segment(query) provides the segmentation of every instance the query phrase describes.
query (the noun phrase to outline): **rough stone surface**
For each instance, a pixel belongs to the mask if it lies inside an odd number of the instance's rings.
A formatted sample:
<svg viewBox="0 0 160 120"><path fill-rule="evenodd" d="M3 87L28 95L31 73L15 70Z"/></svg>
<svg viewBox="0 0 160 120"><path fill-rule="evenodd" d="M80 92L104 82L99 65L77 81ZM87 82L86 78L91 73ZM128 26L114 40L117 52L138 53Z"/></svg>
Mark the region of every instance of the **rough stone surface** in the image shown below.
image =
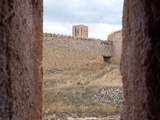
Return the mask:
<svg viewBox="0 0 160 120"><path fill-rule="evenodd" d="M75 37L84 38L88 38L88 26L82 25L75 25L74 27L73 25L72 32L72 36Z"/></svg>
<svg viewBox="0 0 160 120"><path fill-rule="evenodd" d="M42 0L1 0L0 3L0 120L41 120L42 116L42 90L41 92L42 84L42 65L41 67L42 61Z"/></svg>
<svg viewBox="0 0 160 120"><path fill-rule="evenodd" d="M105 88L98 90L98 91L94 96L92 99L94 100L92 101L96 101L106 103L112 105L121 106L123 102L123 97L122 88L120 87L107 87L109 88Z"/></svg>
<svg viewBox="0 0 160 120"><path fill-rule="evenodd" d="M72 68L81 67L85 66L89 64L103 64L104 62L103 56L111 57L111 44L110 42L92 39L82 39L76 38L69 36L65 36L52 34L50 37L47 35L49 37L44 37L45 40L43 42L43 61L44 69L47 68L51 69L52 68L62 69L65 68Z"/></svg>
<svg viewBox="0 0 160 120"><path fill-rule="evenodd" d="M108 36L108 41L111 41L112 43L112 62L116 64L120 64L122 51L122 31L117 31L113 33Z"/></svg>
<svg viewBox="0 0 160 120"><path fill-rule="evenodd" d="M160 88L160 73L159 75L160 67L160 39L160 10L159 8L160 4L160 0L125 0L124 6L123 25L123 48L122 63L121 70L123 78L124 94L124 109L122 115L122 120L160 120L160 112L159 110L160 106L160 94L159 96Z"/></svg>

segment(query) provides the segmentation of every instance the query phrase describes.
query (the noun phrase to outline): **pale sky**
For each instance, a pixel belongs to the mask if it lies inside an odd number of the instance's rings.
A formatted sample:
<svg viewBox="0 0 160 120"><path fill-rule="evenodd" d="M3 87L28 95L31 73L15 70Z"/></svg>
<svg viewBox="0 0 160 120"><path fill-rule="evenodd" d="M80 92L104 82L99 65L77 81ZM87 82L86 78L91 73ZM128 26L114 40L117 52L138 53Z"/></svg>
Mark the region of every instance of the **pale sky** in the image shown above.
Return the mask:
<svg viewBox="0 0 160 120"><path fill-rule="evenodd" d="M122 16L123 0L44 0L44 32L54 33L67 35L71 35L72 33L72 25L81 24L87 25L89 28L89 37L94 38L107 39L108 34L121 29L122 27Z"/></svg>

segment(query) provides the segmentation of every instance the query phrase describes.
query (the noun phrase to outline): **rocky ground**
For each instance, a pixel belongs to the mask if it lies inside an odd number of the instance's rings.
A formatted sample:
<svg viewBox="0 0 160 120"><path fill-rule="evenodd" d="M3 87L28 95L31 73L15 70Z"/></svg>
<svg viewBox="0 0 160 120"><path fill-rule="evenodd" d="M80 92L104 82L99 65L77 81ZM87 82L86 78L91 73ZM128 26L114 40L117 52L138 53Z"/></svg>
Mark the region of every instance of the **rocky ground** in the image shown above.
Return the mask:
<svg viewBox="0 0 160 120"><path fill-rule="evenodd" d="M112 115L105 117L86 117L82 118L76 117L71 117L57 116L54 114L50 116L49 116L46 118L44 119L49 120L120 120L120 115Z"/></svg>
<svg viewBox="0 0 160 120"><path fill-rule="evenodd" d="M86 68L73 69L63 70L58 69L46 70L44 72L44 85L43 89L44 103L44 120L119 120L119 116L121 109L123 99L122 96L123 96L122 89L121 76L119 70L119 66L115 65L111 65L105 64L106 65L86 66Z"/></svg>
<svg viewBox="0 0 160 120"><path fill-rule="evenodd" d="M121 106L121 105L123 101L122 95L123 97L122 88L120 87L106 87L108 88L103 88L98 90L98 92L94 95L92 99L93 99L93 101L104 103L112 105Z"/></svg>

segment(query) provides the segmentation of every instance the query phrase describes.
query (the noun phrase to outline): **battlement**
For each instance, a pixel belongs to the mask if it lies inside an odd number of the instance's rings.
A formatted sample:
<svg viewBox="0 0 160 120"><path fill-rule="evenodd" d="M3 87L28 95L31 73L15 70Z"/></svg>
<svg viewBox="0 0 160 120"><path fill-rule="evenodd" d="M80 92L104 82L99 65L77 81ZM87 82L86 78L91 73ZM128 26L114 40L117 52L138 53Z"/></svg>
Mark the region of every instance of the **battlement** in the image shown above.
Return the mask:
<svg viewBox="0 0 160 120"><path fill-rule="evenodd" d="M74 37L67 35L58 34L52 33L44 33L44 40L53 40L55 38L68 39L73 39Z"/></svg>
<svg viewBox="0 0 160 120"><path fill-rule="evenodd" d="M58 40L56 39L61 40L80 40L93 41L97 41L97 40L102 42L103 44L107 44L112 43L107 41L108 40L104 40L93 38L88 38L88 26L82 25L74 25L72 28L72 36L66 35L57 34L49 33L44 33L44 40L56 40L54 39Z"/></svg>
<svg viewBox="0 0 160 120"><path fill-rule="evenodd" d="M121 48L122 46L121 41L122 43L122 38L121 31L117 31L108 36L108 40L104 40L92 38L73 37L73 36L57 34L48 33L44 33L44 39L43 43L44 55L48 55L47 58L48 60L44 63L47 68L51 67L52 68L70 68L75 67L75 68L88 65L89 64L102 64L105 62L111 62L116 64L120 64Z"/></svg>
<svg viewBox="0 0 160 120"><path fill-rule="evenodd" d="M87 38L75 37L67 35L57 34L53 33L55 34L51 33L44 33L44 40L53 40L58 39L67 40L65 39L72 40L81 40L94 41L96 40L97 42L97 40L100 41L105 44L110 43L105 40L93 38Z"/></svg>

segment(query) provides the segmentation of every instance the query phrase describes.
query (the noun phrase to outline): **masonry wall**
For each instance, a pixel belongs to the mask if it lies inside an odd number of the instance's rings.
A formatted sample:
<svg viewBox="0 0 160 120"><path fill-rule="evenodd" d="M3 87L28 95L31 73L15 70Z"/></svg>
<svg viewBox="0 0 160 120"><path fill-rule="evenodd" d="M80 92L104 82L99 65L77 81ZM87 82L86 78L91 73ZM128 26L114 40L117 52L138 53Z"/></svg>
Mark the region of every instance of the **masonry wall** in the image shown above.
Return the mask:
<svg viewBox="0 0 160 120"><path fill-rule="evenodd" d="M108 36L108 41L111 41L112 43L112 62L116 64L120 64L122 51L122 31L117 31L113 33Z"/></svg>
<svg viewBox="0 0 160 120"><path fill-rule="evenodd" d="M43 0L0 0L0 120L42 120L42 90L41 92L42 84L42 26L42 6Z"/></svg>
<svg viewBox="0 0 160 120"><path fill-rule="evenodd" d="M51 68L49 69L55 68L53 69L74 68L81 67L85 66L89 64L102 64L104 63L103 58L103 56L108 56L110 57L111 50L110 43L105 42L100 40L88 39L76 39L72 37L68 36L53 35L52 37L43 38L45 39L43 42L43 53L44 68Z"/></svg>
<svg viewBox="0 0 160 120"><path fill-rule="evenodd" d="M124 103L124 107L122 116L122 120L160 120L160 91L160 29L159 31L160 25L160 0L125 0L124 8L123 23L123 46L122 63L121 70L123 78L124 97L125 99Z"/></svg>

